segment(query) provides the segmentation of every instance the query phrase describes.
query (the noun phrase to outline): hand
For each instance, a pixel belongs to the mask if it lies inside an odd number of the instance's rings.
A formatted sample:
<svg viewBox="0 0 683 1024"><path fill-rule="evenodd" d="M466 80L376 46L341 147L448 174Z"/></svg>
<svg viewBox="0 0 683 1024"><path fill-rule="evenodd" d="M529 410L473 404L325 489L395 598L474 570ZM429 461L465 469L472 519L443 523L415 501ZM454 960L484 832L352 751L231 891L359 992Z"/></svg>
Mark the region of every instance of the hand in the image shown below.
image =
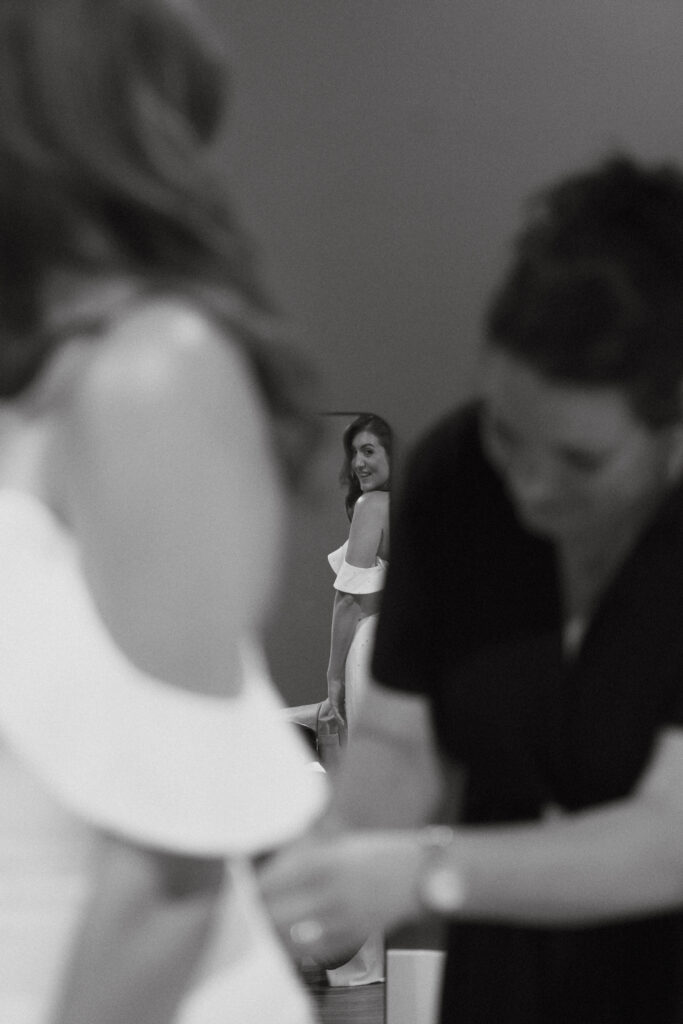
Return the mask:
<svg viewBox="0 0 683 1024"><path fill-rule="evenodd" d="M344 730L346 727L345 690L345 684L344 680L336 678L328 678L328 701L338 725Z"/></svg>
<svg viewBox="0 0 683 1024"><path fill-rule="evenodd" d="M260 884L266 905L283 940L295 957L310 956L321 965L342 963L359 948L371 932L390 928L402 921L417 918L421 912L417 891L417 879L422 854L417 831L374 831L350 833L328 837L309 837L271 859L260 873Z"/></svg>

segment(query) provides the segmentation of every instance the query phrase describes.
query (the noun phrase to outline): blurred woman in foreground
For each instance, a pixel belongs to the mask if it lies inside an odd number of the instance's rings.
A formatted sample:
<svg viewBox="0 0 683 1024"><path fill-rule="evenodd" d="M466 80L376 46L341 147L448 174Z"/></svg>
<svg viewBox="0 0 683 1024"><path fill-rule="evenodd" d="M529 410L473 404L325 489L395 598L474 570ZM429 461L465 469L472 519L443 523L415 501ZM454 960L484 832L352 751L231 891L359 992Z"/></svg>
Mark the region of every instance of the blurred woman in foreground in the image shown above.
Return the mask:
<svg viewBox="0 0 683 1024"><path fill-rule="evenodd" d="M169 1024L217 1024L226 1020L309 1022L308 1006L260 910L247 859L292 837L321 809L320 779L301 770L306 758L282 720L257 644L280 556L283 496L311 433L292 393L293 366L274 350L248 244L236 223L208 157L225 102L223 57L188 5L152 0L0 0L0 230L4 255L0 277L0 658L0 856L4 894L0 911L0 1017L4 1024Z"/></svg>

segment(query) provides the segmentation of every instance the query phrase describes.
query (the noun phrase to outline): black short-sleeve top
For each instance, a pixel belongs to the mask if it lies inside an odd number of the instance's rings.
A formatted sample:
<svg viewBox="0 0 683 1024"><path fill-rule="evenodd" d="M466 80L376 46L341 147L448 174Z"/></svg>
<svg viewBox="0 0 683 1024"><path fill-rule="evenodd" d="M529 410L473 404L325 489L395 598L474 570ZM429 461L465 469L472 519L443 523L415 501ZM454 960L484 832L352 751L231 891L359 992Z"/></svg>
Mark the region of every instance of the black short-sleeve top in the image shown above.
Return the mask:
<svg viewBox="0 0 683 1024"><path fill-rule="evenodd" d="M537 817L549 803L572 810L619 798L632 790L650 755L657 733L668 725L683 725L683 488L671 493L604 594L575 656L567 657L562 648L563 626L554 546L523 528L499 478L485 458L480 444L477 406L472 404L445 419L416 448L405 471L402 492L393 504L392 549L375 648L373 674L386 687L427 695L431 699L436 735L443 755L468 767L464 819L471 822L522 820Z"/></svg>
<svg viewBox="0 0 683 1024"><path fill-rule="evenodd" d="M402 492L392 504L392 551L376 639L372 674L384 686L429 697L436 737L443 756L466 766L462 820L473 823L532 820L551 804L570 811L617 799L633 791L662 728L683 725L683 488L677 487L666 499L610 585L572 658L563 651L563 625L554 546L523 529L499 479L481 452L477 406L469 406L444 420L418 445L407 467ZM595 927L542 929L493 923L455 922L450 926L441 1015L442 1024L679 1024L683 1024L683 915L673 912Z"/></svg>

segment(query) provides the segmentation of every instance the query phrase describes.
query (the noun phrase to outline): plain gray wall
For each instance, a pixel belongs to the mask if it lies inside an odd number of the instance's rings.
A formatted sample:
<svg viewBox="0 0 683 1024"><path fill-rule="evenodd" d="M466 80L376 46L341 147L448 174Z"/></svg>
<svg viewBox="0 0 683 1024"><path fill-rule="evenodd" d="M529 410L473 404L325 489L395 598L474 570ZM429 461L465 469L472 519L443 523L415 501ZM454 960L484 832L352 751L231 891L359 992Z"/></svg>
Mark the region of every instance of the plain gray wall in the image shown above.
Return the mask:
<svg viewBox="0 0 683 1024"><path fill-rule="evenodd" d="M683 2L677 0L203 0L224 33L235 81L233 111L221 155L239 210L262 246L264 275L307 350L324 370L322 409L373 409L388 417L406 442L475 387L477 342L484 303L499 274L527 195L541 184L619 147L648 158L683 158ZM316 503L299 505L269 649L276 677L291 704L323 697L332 590L325 554L343 541L346 527L336 482L338 433L330 439L318 469L323 490Z"/></svg>

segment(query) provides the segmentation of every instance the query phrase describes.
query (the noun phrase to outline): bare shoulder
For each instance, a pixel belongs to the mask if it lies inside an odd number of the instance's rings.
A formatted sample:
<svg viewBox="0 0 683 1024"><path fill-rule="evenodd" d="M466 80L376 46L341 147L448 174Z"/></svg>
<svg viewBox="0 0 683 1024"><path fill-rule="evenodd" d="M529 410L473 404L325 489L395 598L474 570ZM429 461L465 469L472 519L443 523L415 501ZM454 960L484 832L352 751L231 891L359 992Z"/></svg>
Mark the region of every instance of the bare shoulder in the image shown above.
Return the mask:
<svg viewBox="0 0 683 1024"><path fill-rule="evenodd" d="M389 493L384 491L373 491L361 495L357 500L354 509L352 523L352 531L367 530L377 530L381 532L387 528L389 520Z"/></svg>
<svg viewBox="0 0 683 1024"><path fill-rule="evenodd" d="M390 497L389 492L383 491L372 491L361 495L357 500L354 509L354 519L357 515L365 519L382 519L388 514Z"/></svg>
<svg viewBox="0 0 683 1024"><path fill-rule="evenodd" d="M64 402L58 501L63 515L77 537L85 579L101 617L117 644L136 666L160 680L209 693L237 692L240 679L237 651L242 637L260 630L280 545L281 492L269 435L269 423L245 353L210 318L181 301L162 300L131 308L104 335L86 343L68 401Z"/></svg>
<svg viewBox="0 0 683 1024"><path fill-rule="evenodd" d="M180 299L160 298L136 306L113 323L105 336L93 343L92 353L78 382L77 394L79 412L99 415L118 410L120 415L125 415L142 406L148 415L155 407L186 400L194 393L201 395L204 405L213 397L224 399L226 390L239 394L249 376L245 358L239 348L202 312Z"/></svg>
<svg viewBox="0 0 683 1024"><path fill-rule="evenodd" d="M377 555L386 556L382 553L383 541L388 529L388 519L389 497L386 492L369 492L360 496L355 505L349 536L347 559L351 565L362 567L374 566Z"/></svg>
<svg viewBox="0 0 683 1024"><path fill-rule="evenodd" d="M106 335L90 343L92 347L83 361L61 421L60 455L65 477L57 486L68 504L72 501L74 481L79 480L80 501L88 500L96 479L101 501L115 489L121 491L133 487L150 487L164 475L204 476L215 472L215 465L228 462L262 465L270 460L268 424L257 385L243 349L206 316L181 301L159 300L135 308L116 321ZM231 443L239 435L240 445Z"/></svg>

